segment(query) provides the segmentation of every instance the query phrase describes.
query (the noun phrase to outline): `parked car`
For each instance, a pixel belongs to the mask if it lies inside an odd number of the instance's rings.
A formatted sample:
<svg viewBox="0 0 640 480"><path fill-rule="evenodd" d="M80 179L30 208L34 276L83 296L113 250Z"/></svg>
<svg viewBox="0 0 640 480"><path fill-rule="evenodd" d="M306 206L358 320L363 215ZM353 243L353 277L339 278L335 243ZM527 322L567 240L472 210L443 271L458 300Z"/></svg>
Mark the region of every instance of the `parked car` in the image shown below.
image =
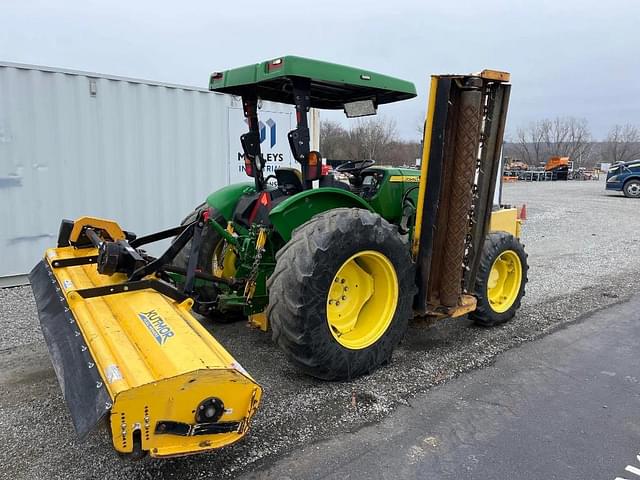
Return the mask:
<svg viewBox="0 0 640 480"><path fill-rule="evenodd" d="M626 197L633 198L640 198L640 159L623 162L618 162L612 165L607 173L606 190L618 191L622 191Z"/></svg>

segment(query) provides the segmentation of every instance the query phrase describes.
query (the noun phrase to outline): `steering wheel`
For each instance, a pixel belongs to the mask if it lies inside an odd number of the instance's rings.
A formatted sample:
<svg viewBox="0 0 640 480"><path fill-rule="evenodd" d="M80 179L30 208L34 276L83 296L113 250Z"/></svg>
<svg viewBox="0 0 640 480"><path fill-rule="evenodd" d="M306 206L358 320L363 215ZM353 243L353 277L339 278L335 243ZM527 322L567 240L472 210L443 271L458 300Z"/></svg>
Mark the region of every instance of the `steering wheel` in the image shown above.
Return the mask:
<svg viewBox="0 0 640 480"><path fill-rule="evenodd" d="M273 174L271 174L264 178L264 182L267 183L268 183L269 180L276 180L277 183L277 177Z"/></svg>
<svg viewBox="0 0 640 480"><path fill-rule="evenodd" d="M361 171L372 166L376 163L375 160L367 159L368 160L352 161L348 161L339 165L333 170L340 173L349 173L358 176Z"/></svg>

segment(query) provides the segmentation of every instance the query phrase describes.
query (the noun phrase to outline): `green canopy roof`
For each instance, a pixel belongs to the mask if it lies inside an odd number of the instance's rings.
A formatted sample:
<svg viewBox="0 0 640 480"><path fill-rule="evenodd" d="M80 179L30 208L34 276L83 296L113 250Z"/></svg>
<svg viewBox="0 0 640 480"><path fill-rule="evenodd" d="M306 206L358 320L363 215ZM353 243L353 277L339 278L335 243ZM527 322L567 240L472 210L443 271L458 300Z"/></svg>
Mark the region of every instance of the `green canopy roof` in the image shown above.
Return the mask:
<svg viewBox="0 0 640 480"><path fill-rule="evenodd" d="M260 99L288 104L294 104L291 81L293 77L309 78L311 85L311 107L323 109L342 109L345 103L361 100L373 99L378 105L412 98L416 96L415 85L411 82L365 70L296 56L284 56L257 64L250 65L212 74L210 78L209 90L241 96L256 91Z"/></svg>

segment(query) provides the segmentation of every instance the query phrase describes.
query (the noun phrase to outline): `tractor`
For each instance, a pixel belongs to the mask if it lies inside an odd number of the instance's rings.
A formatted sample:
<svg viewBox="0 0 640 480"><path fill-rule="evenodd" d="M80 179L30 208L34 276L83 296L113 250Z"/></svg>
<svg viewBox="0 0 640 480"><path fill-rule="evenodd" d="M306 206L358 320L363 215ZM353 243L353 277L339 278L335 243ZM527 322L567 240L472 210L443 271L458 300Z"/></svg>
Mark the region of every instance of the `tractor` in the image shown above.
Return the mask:
<svg viewBox="0 0 640 480"><path fill-rule="evenodd" d="M245 317L256 328L269 332L291 362L305 373L324 380L347 380L371 372L390 361L412 317L442 318L467 316L481 326L491 326L511 320L519 307L527 279L527 256L521 243L516 209L495 205L499 188L501 148L510 91L509 74L488 69L476 74L432 76L420 169L384 167L384 159L354 159L335 168L349 183L325 173L321 154L312 148L307 114L311 108L341 110L350 118L376 114L379 106L416 97L413 83L361 69L299 57L287 56L210 75L209 90L240 96L249 131L240 137L248 182L230 185L214 192L176 227L139 237L110 220L88 217L61 222L57 246L48 250L29 275L44 336L78 435L83 436L103 419L108 423L115 450L126 455L163 457L203 452L235 442L245 435L262 396L262 388L202 325L210 320L223 322ZM300 168L281 168L267 176L260 145L259 106L262 99L295 106L296 128L287 134L291 151ZM170 246L158 257L149 256L142 246L169 238Z"/></svg>

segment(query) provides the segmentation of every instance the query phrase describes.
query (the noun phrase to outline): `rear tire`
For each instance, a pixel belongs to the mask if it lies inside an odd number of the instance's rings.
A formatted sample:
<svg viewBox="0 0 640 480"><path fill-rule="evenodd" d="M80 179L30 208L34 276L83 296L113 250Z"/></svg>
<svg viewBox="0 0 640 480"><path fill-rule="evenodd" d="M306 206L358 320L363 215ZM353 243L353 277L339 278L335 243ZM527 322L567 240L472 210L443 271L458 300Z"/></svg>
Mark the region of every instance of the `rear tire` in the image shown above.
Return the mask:
<svg viewBox="0 0 640 480"><path fill-rule="evenodd" d="M370 372L390 360L393 351L405 334L415 291L414 270L409 247L396 228L378 215L362 209L337 208L317 215L294 231L291 239L278 253L276 267L268 281L269 305L267 312L274 340L296 366L309 375L326 380L350 379ZM359 291L357 282L344 273L351 291L343 293L350 296L349 301L332 290L343 289L337 276L348 265L358 271L356 278L363 270L365 278L370 278L371 296L361 296L362 288L369 280L363 281ZM330 321L335 321L337 305L333 297L342 298L342 308L347 308L354 299L361 298L354 324L339 331Z"/></svg>
<svg viewBox="0 0 640 480"><path fill-rule="evenodd" d="M186 268L188 263L189 254L191 249L191 239L187 243L174 259L174 265L182 268ZM206 204L202 204L197 207L190 213L181 221L180 225L186 225L195 221L198 216L205 208ZM204 245L201 245L200 253L199 258L198 265L200 265L205 250ZM205 237L204 232L208 229L206 225L203 231L203 237Z"/></svg>
<svg viewBox="0 0 640 480"><path fill-rule="evenodd" d="M486 237L475 283L475 295L477 299L477 309L468 315L476 324L488 327L504 323L512 319L521 304L521 300L525 293L525 286L528 280L527 274L528 272L527 255L521 242L514 236L506 232L492 232Z"/></svg>
<svg viewBox="0 0 640 480"><path fill-rule="evenodd" d="M623 189L624 195L629 198L640 198L640 180L633 179L626 182Z"/></svg>

